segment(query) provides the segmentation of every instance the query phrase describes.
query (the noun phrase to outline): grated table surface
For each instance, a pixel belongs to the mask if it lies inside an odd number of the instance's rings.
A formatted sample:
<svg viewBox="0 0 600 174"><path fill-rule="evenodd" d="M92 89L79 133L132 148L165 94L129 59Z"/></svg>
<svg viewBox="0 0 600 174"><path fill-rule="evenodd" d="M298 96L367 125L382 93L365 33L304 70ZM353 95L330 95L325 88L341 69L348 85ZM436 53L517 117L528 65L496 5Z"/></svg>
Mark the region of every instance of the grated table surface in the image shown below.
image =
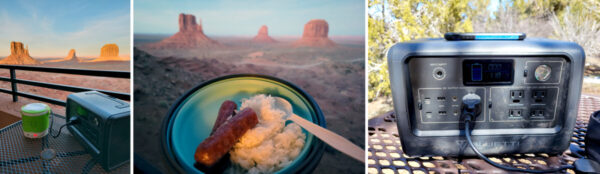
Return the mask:
<svg viewBox="0 0 600 174"><path fill-rule="evenodd" d="M468 158L444 157L440 156L426 157L410 157L403 153L397 129L395 117L393 111L387 113L374 118L368 121L368 173L427 173L460 174L467 173L471 174L488 173L510 173L497 168L476 157ZM506 165L523 168L538 169L544 169L553 168L567 164L572 164L578 157L567 150L563 154L556 156L551 156L547 154L515 154L500 156L495 156L489 157L494 161ZM582 95L580 102L576 124L571 141L572 146L578 147L582 150L585 148L584 139L587 128L587 123L591 114L595 111L600 109L600 97ZM565 172L571 173L575 172L570 169Z"/></svg>
<svg viewBox="0 0 600 174"><path fill-rule="evenodd" d="M70 133L66 127L62 130L60 137L52 138L50 134L40 139L31 139L23 137L22 122L19 121L0 129L0 173L93 173L108 173L98 164L92 158L79 143ZM65 118L59 115L55 115L53 125L50 132L52 135L57 134L59 127L65 123ZM53 149L56 153L56 157L49 160L42 159L40 155L44 149ZM129 173L130 165L128 163L110 172L111 173Z"/></svg>

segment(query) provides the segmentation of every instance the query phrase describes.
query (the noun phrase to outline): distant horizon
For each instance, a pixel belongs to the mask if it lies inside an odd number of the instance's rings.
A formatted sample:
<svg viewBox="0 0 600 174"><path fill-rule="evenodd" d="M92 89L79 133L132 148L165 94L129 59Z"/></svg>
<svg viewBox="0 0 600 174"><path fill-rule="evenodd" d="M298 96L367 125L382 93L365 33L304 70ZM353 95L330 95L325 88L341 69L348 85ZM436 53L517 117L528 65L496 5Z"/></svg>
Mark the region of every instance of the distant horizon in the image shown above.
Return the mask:
<svg viewBox="0 0 600 174"><path fill-rule="evenodd" d="M61 59L67 57L67 55L61 56L63 57L46 56L34 56L30 55L32 58L37 59ZM88 59L92 59L99 58L99 56L82 56L76 55L76 57L81 58ZM128 55L122 54L120 54L119 57L124 57L131 58L131 55L127 54ZM0 55L0 60L5 58L9 56L10 55L6 55L4 56Z"/></svg>
<svg viewBox="0 0 600 174"><path fill-rule="evenodd" d="M340 0L329 1L307 0L261 1L257 0L240 2L236 1L197 1L185 0L176 2L160 0L137 0L134 9L134 34L142 33L159 34L175 33L179 30L178 19L180 12L196 16L196 22L201 23L205 35L226 36L236 36L255 35L262 25L267 25L270 36L293 35L302 36L304 25L312 19L324 19L329 23L329 36L341 35L360 36L365 36L365 16L364 1L358 0L352 0L348 1Z"/></svg>
<svg viewBox="0 0 600 174"><path fill-rule="evenodd" d="M57 58L64 57L68 56L70 50L75 48L71 48L65 50L63 55L40 55L35 49L35 47L32 51L32 47L29 44L22 42L24 46L24 49L27 45L28 49L29 55L34 58ZM3 47L1 43L0 44L0 53L5 54L7 55L0 55L0 59L2 59L10 55L10 42L13 42L11 41L4 45ZM93 53L91 53L96 55L92 55L80 54L80 52L76 49L75 49L75 53L77 57L83 57L96 58L100 56L101 49L104 44L97 48L97 51L93 51L97 53L97 54ZM123 46L118 45L119 47L119 56L125 55L129 55L126 57L130 57L129 54L130 51L128 47L126 50L127 53L123 53L122 48ZM58 52L58 49L54 51ZM21 42L19 41L14 41L17 42Z"/></svg>
<svg viewBox="0 0 600 174"><path fill-rule="evenodd" d="M76 1L57 0L53 1L0 1L0 25L5 26L0 34L0 54L2 59L10 54L10 41L21 42L29 47L29 52L32 57L66 57L70 49L75 49L77 54L86 57L100 56L101 47L106 44L115 43L119 46L120 54L126 55L130 55L130 23L131 19L130 12L130 2L119 0L93 1Z"/></svg>
<svg viewBox="0 0 600 174"><path fill-rule="evenodd" d="M205 31L205 35L209 37L255 37L258 32L258 29L256 34L252 35L227 35L207 34ZM134 38L135 36L136 35L167 35L169 36L175 34L176 32L172 33L134 33ZM327 37L353 37L360 38L364 39L364 35L331 35L331 34ZM302 33L301 33L297 35L275 35L269 34L269 36L274 37L295 37L300 38L302 37Z"/></svg>
<svg viewBox="0 0 600 174"><path fill-rule="evenodd" d="M173 35L174 33L170 34L160 33L133 33L134 41L134 46L144 45L150 43L156 43L160 41ZM331 36L330 34L329 38L335 42L339 44L354 44L365 45L365 40L364 36L342 35L337 35ZM244 35L206 35L210 38L217 41L229 41L234 40L245 41L249 41L256 36ZM274 39L283 43L292 43L297 40L301 39L302 35L281 35L277 36L269 35Z"/></svg>

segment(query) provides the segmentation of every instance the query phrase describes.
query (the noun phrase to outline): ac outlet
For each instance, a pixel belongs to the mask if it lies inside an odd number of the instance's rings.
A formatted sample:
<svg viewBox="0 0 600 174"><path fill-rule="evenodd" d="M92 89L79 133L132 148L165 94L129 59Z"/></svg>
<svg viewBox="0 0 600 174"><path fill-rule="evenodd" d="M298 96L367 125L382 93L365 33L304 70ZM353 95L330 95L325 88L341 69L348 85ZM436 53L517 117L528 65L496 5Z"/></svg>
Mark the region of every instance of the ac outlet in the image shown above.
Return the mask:
<svg viewBox="0 0 600 174"><path fill-rule="evenodd" d="M509 118L523 117L522 116L523 111L519 109L513 109L509 110Z"/></svg>
<svg viewBox="0 0 600 174"><path fill-rule="evenodd" d="M545 111L542 109L533 109L532 111L531 109L530 116L533 117L545 117Z"/></svg>
<svg viewBox="0 0 600 174"><path fill-rule="evenodd" d="M519 103L523 100L524 96L524 90L511 90L510 93L510 97L513 103Z"/></svg>
<svg viewBox="0 0 600 174"><path fill-rule="evenodd" d="M547 90L533 90L532 93L532 98L534 102L538 103L542 103L546 97L547 95Z"/></svg>

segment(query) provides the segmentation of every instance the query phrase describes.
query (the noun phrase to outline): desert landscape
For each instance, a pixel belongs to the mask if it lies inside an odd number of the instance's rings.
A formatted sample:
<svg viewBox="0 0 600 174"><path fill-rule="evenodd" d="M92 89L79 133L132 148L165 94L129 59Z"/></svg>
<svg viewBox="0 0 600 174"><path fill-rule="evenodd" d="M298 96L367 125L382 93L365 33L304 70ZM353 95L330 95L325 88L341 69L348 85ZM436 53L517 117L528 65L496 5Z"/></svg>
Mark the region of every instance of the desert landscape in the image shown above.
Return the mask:
<svg viewBox="0 0 600 174"><path fill-rule="evenodd" d="M230 74L249 73L271 75L292 82L307 92L317 101L325 116L327 128L345 137L360 147L364 147L364 107L365 57L363 37L332 37L328 35L330 26L325 20L319 19L307 21L302 32L294 36L278 37L269 35L270 27L265 25L257 29L257 34L253 36L229 36L212 37L204 32L199 18L189 14L179 14L179 31L172 35L134 34L134 102L134 131L134 148L136 153L163 172L171 172L164 159L159 139L161 124L168 110L178 97L191 88L210 79ZM364 170L363 164L327 146L326 151L314 173L351 173Z"/></svg>
<svg viewBox="0 0 600 174"><path fill-rule="evenodd" d="M126 71L130 71L130 62L128 57L122 57L118 56L119 52L115 44L107 44L101 48L99 57L95 58L85 57L78 57L75 49L70 49L65 58L53 58L37 59L30 56L27 46L20 42L14 41L10 43L10 55L1 59L0 64L11 65L39 66L46 67L105 70ZM130 89L130 79L124 79L76 75L55 73L50 73L16 70L16 77L20 79L29 80L75 86L129 93ZM17 84L18 91L44 96L61 100L66 100L70 92L51 89L27 85ZM16 117L20 117L20 106L32 102L40 102L33 100L22 97L19 97L19 102L12 102L11 95L2 93L0 99L0 110L8 113ZM65 108L61 106L51 105L54 112L63 115L65 114ZM0 69L0 76L9 78L10 74L9 69ZM0 88L10 90L12 85L8 82L1 81Z"/></svg>

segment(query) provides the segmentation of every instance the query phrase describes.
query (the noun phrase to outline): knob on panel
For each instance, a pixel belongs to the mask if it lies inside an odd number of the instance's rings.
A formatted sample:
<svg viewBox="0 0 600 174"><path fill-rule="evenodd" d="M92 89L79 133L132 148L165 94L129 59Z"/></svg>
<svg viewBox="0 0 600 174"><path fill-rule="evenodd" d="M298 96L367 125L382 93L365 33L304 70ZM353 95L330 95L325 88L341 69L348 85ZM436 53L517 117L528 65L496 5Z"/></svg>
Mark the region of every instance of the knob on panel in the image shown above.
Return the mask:
<svg viewBox="0 0 600 174"><path fill-rule="evenodd" d="M535 75L535 79L542 82L546 81L550 78L551 74L551 70L550 66L543 64L542 65L538 65L535 70L534 75Z"/></svg>

